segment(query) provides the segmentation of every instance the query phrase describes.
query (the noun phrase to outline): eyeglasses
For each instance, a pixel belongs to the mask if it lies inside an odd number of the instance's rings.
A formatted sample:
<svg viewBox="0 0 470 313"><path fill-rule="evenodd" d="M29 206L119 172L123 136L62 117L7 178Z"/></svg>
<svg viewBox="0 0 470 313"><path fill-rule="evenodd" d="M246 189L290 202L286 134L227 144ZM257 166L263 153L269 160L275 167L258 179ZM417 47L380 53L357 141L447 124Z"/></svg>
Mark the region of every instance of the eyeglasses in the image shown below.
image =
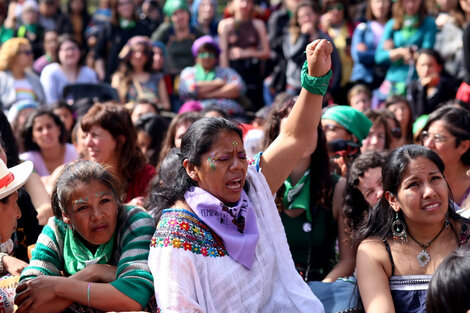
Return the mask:
<svg viewBox="0 0 470 313"><path fill-rule="evenodd" d="M448 137L438 134L431 134L426 131L423 131L420 136L421 142L423 143L429 139L433 140L435 144L436 143L443 143L447 141L448 139Z"/></svg>
<svg viewBox="0 0 470 313"><path fill-rule="evenodd" d="M18 55L23 54L27 56L31 56L32 54L32 50L22 50L18 51L17 55L18 53Z"/></svg>
<svg viewBox="0 0 470 313"><path fill-rule="evenodd" d="M332 4L327 6L327 10L330 11L337 9L338 10L342 10L344 9L344 5L340 3L336 4Z"/></svg>
<svg viewBox="0 0 470 313"><path fill-rule="evenodd" d="M326 124L322 125L322 127L325 132L330 132L328 131L334 132L338 130L347 130L344 127L336 125L330 124Z"/></svg>

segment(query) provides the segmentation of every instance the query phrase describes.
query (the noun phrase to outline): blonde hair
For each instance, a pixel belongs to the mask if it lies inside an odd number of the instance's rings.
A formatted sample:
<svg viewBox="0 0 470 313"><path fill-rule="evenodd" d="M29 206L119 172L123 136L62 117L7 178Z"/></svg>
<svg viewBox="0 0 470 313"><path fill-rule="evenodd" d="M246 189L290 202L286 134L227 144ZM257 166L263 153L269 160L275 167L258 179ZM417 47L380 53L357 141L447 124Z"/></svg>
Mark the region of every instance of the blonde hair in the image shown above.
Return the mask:
<svg viewBox="0 0 470 313"><path fill-rule="evenodd" d="M3 43L0 49L0 71L10 70L12 63L14 57L17 56L21 45L24 45L31 49L31 45L27 38L12 38Z"/></svg>
<svg viewBox="0 0 470 313"><path fill-rule="evenodd" d="M353 97L362 93L364 94L370 99L372 98L372 94L370 90L367 86L362 84L358 84L353 87L348 91L347 96L348 105L349 105L352 98Z"/></svg>

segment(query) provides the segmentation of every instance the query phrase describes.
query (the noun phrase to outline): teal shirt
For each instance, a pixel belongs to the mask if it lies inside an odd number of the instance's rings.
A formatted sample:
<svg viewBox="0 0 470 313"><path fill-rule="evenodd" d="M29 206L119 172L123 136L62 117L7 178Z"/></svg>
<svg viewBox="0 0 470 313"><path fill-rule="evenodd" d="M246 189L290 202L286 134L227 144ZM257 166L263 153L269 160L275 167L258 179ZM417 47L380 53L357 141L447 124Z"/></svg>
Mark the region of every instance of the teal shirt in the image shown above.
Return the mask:
<svg viewBox="0 0 470 313"><path fill-rule="evenodd" d="M386 23L381 41L380 41L375 53L375 60L377 64L389 64L391 65L387 72L385 79L392 82L405 82L409 70L409 66L400 60L393 62L390 59L390 52L383 49L385 41L392 38L394 43L394 48L415 46L419 49L431 49L434 47L437 30L434 19L430 16L426 16L420 27L417 30L411 37L406 39L401 31L402 30L393 30L394 19L390 20Z"/></svg>

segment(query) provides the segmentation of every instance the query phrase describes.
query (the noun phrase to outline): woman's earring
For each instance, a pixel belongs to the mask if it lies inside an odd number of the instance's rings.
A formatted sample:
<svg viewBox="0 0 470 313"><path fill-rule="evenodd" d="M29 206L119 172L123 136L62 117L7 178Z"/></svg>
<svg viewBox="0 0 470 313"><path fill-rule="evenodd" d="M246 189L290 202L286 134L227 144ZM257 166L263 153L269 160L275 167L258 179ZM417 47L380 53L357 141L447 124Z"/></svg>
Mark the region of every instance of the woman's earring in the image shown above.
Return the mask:
<svg viewBox="0 0 470 313"><path fill-rule="evenodd" d="M394 240L399 242L403 244L407 242L406 224L399 218L398 212L396 212L395 220L393 222L391 228Z"/></svg>

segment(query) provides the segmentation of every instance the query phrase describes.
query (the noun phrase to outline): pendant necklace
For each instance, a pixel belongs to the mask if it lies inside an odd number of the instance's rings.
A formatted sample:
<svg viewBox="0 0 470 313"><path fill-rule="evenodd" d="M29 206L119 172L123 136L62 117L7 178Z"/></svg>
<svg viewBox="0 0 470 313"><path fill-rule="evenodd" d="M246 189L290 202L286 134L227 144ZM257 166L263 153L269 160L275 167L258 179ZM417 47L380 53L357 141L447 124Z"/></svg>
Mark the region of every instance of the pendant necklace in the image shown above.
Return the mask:
<svg viewBox="0 0 470 313"><path fill-rule="evenodd" d="M448 224L446 223L445 222L443 226L437 235L430 241L426 244L422 243L417 240L408 232L409 237L419 245L422 249L422 251L417 255L417 259L421 267L425 267L430 261L431 258L429 254L426 250L441 234Z"/></svg>

